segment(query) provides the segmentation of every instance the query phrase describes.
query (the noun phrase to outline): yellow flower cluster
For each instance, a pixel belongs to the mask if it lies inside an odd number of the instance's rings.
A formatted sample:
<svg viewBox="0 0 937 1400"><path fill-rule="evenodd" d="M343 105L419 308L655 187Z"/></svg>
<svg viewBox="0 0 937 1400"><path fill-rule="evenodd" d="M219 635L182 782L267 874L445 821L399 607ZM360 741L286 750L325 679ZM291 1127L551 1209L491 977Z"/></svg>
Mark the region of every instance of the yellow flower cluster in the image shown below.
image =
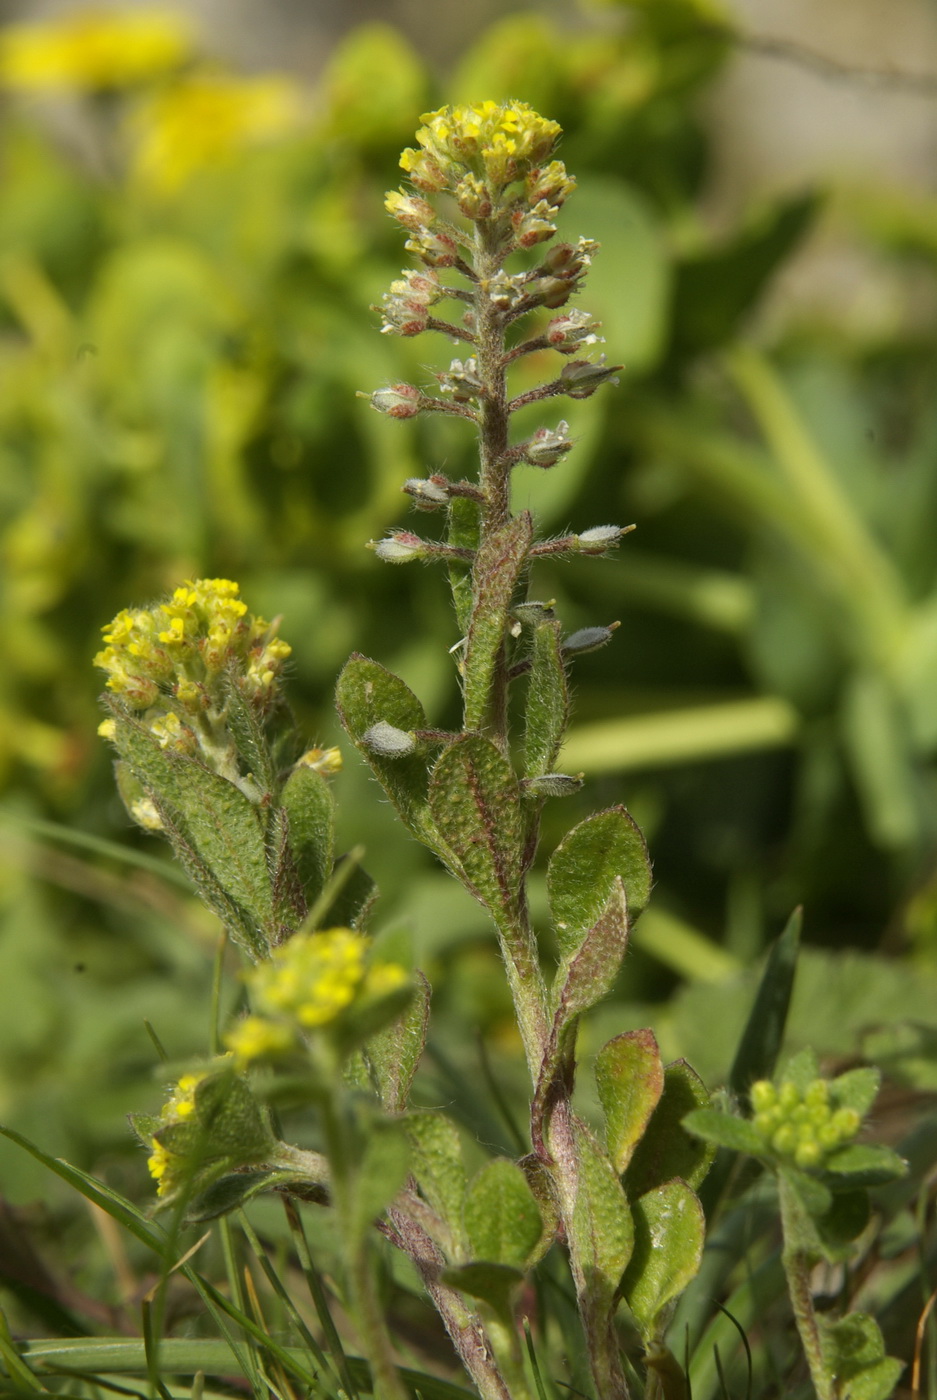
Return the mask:
<svg viewBox="0 0 937 1400"><path fill-rule="evenodd" d="M257 965L246 975L258 1013L244 1018L225 1036L225 1045L241 1065L294 1048L303 1032L318 1030L336 1021L353 1002L381 997L406 984L407 975L403 967L391 962L367 966L368 939L348 928L335 928L323 931L296 935L274 951L270 959Z"/></svg>
<svg viewBox="0 0 937 1400"><path fill-rule="evenodd" d="M444 108L422 116L423 126L415 133L421 149L408 148L402 153L400 164L417 187L429 193L451 188L459 196L461 184L468 200L480 197L479 180L486 182L491 192L496 194L513 181L525 177L544 163L551 154L561 130L558 124L542 117L526 103L515 101L500 103L489 100L480 103Z"/></svg>
<svg viewBox="0 0 937 1400"><path fill-rule="evenodd" d="M58 88L99 91L132 87L180 67L192 53L192 35L189 27L178 14L157 9L123 13L95 8L75 11L60 19L44 23L26 23L9 26L0 35L0 84L22 90Z"/></svg>
<svg viewBox="0 0 937 1400"><path fill-rule="evenodd" d="M133 172L139 183L161 194L171 194L201 170L217 166L246 148L279 137L297 126L302 112L298 86L282 76L234 77L217 71L197 72L154 94L133 113L132 133L135 140Z"/></svg>
<svg viewBox="0 0 937 1400"><path fill-rule="evenodd" d="M206 579L186 582L167 601L147 609L125 609L102 631L106 647L94 657L94 664L108 673L107 687L136 710L148 710L161 701L175 707L153 718L152 727L163 746L186 750L193 741L184 723L211 709L220 672L229 667L236 671L247 695L262 706L271 696L284 661L292 649L275 635L276 626L259 617L247 616L247 606L239 597L239 585L227 579ZM113 731L112 721L105 721L101 731L108 738Z"/></svg>
<svg viewBox="0 0 937 1400"><path fill-rule="evenodd" d="M159 1127L188 1121L195 1113L195 1092L197 1085L207 1076L205 1072L184 1076L176 1083L169 1098L162 1108L159 1117ZM176 1170L181 1160L153 1138L148 1163L149 1174L157 1181L157 1195L165 1195L176 1186Z"/></svg>
<svg viewBox="0 0 937 1400"><path fill-rule="evenodd" d="M791 1159L802 1169L822 1167L825 1158L852 1140L860 1129L860 1116L854 1109L836 1106L831 1099L829 1081L818 1078L811 1081L803 1092L789 1079L778 1087L766 1080L755 1082L751 1088L751 1100L755 1113L752 1123L777 1155Z"/></svg>

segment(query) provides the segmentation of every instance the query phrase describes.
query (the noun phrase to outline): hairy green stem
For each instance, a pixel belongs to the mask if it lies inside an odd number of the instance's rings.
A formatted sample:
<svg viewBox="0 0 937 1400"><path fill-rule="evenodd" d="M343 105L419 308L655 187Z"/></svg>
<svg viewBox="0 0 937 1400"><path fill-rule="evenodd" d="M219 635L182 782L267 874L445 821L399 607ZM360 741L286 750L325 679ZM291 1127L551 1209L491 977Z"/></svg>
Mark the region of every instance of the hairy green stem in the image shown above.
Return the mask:
<svg viewBox="0 0 937 1400"><path fill-rule="evenodd" d="M552 1156L551 1173L559 1207L566 1231L570 1265L596 1394L599 1400L630 1400L630 1393L621 1362L615 1329L613 1311L594 1289L590 1277L591 1270L576 1228L576 1199L580 1188L581 1167L576 1139L574 1117L567 1088L554 1105L549 1121L548 1142Z"/></svg>
<svg viewBox="0 0 937 1400"><path fill-rule="evenodd" d="M834 1378L830 1374L824 1355L819 1321L814 1306L810 1283L811 1261L807 1253L794 1242L802 1235L799 1219L802 1208L789 1184L781 1176L778 1181L784 1242L782 1258L793 1313L818 1400L838 1400L838 1388Z"/></svg>
<svg viewBox="0 0 937 1400"><path fill-rule="evenodd" d="M471 1377L483 1400L525 1400L513 1390L509 1389L492 1349L491 1341L477 1313L466 1305L463 1295L443 1284L440 1277L445 1261L440 1251L422 1227L404 1212L392 1208L388 1213L394 1243L406 1252L415 1265L460 1359Z"/></svg>
<svg viewBox="0 0 937 1400"><path fill-rule="evenodd" d="M359 1331L365 1354L370 1366L375 1400L409 1400L409 1392L400 1377L378 1294L375 1261L369 1237L360 1227L355 1206L356 1174L349 1125L342 1120L340 1108L330 1095L325 1095L319 1107L328 1151L333 1199L344 1239L346 1268L352 1315Z"/></svg>

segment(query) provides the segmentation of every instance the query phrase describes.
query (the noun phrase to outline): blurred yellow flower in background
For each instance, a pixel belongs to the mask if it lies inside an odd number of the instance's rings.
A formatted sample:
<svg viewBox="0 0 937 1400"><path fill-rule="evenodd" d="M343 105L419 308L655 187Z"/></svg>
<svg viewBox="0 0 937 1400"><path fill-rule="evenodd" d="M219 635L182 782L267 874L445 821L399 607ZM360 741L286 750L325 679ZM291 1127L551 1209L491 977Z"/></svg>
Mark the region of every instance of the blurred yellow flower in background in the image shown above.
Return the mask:
<svg viewBox="0 0 937 1400"><path fill-rule="evenodd" d="M186 77L148 98L133 114L132 133L135 139L134 175L142 184L159 192L169 193L181 187L198 171L215 166L246 148L286 134L298 125L302 112L299 87L280 74L241 79L221 72L205 70Z"/></svg>
<svg viewBox="0 0 937 1400"><path fill-rule="evenodd" d="M192 27L182 16L168 10L157 9L126 12L90 8L44 23L11 25L0 33L0 83L12 88L29 91L51 88L68 88L91 91L126 88L169 73L192 57L194 38Z"/></svg>

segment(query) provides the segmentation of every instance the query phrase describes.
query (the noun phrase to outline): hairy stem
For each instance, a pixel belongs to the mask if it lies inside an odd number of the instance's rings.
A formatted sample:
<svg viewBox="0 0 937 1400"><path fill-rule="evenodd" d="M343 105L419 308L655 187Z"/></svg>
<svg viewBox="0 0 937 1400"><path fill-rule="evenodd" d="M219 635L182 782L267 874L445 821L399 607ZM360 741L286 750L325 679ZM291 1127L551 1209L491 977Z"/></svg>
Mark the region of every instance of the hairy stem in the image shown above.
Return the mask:
<svg viewBox="0 0 937 1400"><path fill-rule="evenodd" d="M445 1261L437 1246L419 1224L402 1211L391 1209L388 1213L392 1239L412 1260L419 1272L429 1295L463 1364L474 1382L483 1400L522 1400L507 1385L492 1352L491 1346L478 1315L467 1307L461 1294L442 1283L440 1277Z"/></svg>
<svg viewBox="0 0 937 1400"><path fill-rule="evenodd" d="M806 1252L794 1243L802 1233L798 1217L803 1211L789 1184L781 1177L779 1181L782 1227L785 1242L782 1257L794 1317L818 1400L838 1400L838 1388L825 1361L819 1322L814 1306L810 1282L811 1261Z"/></svg>

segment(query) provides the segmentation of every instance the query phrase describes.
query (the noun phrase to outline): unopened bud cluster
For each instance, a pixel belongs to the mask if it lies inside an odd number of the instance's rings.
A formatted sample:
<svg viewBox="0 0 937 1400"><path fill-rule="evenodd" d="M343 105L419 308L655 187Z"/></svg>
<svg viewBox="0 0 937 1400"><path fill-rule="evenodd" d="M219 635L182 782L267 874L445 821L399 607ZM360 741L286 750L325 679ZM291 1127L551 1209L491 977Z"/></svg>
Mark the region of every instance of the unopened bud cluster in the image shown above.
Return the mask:
<svg viewBox="0 0 937 1400"><path fill-rule="evenodd" d="M861 1125L860 1115L852 1108L836 1105L835 1083L817 1077L802 1091L789 1079L776 1086L768 1080L756 1081L751 1088L751 1102L754 1110L753 1125L764 1139L767 1147L779 1157L789 1159L802 1169L822 1168L826 1159L855 1138Z"/></svg>

